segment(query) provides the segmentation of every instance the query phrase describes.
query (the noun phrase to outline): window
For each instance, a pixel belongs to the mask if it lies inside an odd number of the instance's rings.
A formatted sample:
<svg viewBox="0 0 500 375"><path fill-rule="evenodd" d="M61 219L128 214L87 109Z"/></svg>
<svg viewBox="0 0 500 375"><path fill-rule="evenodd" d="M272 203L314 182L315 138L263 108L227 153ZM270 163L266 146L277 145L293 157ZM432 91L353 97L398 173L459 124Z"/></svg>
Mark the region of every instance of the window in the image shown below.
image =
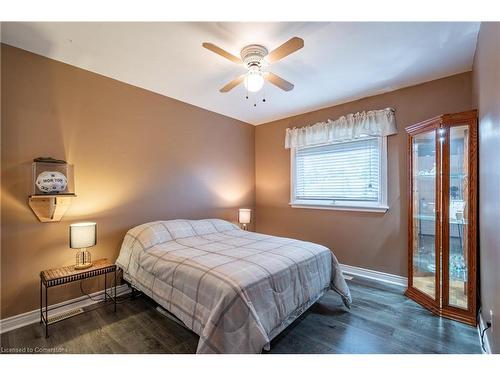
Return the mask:
<svg viewBox="0 0 500 375"><path fill-rule="evenodd" d="M353 210L387 211L386 184L386 137L363 137L352 141L335 143L292 149L291 155L292 175L291 191L292 195L291 203L292 207L310 207Z"/></svg>

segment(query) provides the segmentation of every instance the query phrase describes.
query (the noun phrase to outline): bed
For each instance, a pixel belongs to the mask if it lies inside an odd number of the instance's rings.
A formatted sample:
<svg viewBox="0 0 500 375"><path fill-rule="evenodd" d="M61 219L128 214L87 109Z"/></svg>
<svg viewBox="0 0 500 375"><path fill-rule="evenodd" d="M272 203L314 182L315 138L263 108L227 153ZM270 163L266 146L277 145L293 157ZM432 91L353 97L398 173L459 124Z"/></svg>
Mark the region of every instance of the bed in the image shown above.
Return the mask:
<svg viewBox="0 0 500 375"><path fill-rule="evenodd" d="M190 329L200 336L196 353L259 353L263 350L269 350L271 340L320 298L329 289L336 291L341 297L346 307L350 307L351 297L337 260L332 251L325 247L314 243L244 231L232 223L218 219L200 220L174 220L150 222L133 228L126 233L116 264L123 270L124 279L179 319Z"/></svg>

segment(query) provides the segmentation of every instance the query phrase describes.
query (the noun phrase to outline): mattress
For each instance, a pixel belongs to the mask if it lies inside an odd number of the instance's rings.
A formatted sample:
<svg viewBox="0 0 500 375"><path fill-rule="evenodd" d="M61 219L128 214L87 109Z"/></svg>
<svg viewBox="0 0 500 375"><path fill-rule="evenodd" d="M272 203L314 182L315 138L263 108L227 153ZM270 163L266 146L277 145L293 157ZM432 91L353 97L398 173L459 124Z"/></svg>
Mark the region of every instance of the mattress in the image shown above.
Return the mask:
<svg viewBox="0 0 500 375"><path fill-rule="evenodd" d="M259 353L264 349L269 349L270 341L299 315L314 303L325 291L332 289L338 293L346 306L350 306L351 296L335 256L328 248L314 243L244 231L233 224L219 219L200 220L174 220L150 222L131 229L126 234L116 263L122 269L128 281L178 318L200 337L196 353Z"/></svg>

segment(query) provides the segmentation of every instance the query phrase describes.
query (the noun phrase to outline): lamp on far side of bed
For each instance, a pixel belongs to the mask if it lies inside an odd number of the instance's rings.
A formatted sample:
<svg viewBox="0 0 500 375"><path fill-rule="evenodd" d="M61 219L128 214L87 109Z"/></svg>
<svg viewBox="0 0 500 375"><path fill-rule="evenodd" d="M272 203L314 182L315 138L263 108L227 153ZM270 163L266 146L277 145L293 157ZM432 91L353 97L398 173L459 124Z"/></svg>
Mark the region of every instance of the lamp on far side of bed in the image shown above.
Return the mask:
<svg viewBox="0 0 500 375"><path fill-rule="evenodd" d="M91 255L87 248L96 245L97 239L96 228L97 224L92 222L83 222L79 223L70 224L70 248L77 249L75 269L85 269L92 266Z"/></svg>
<svg viewBox="0 0 500 375"><path fill-rule="evenodd" d="M238 220L243 230L247 230L247 223L248 225L251 221L251 209L241 208L239 210Z"/></svg>

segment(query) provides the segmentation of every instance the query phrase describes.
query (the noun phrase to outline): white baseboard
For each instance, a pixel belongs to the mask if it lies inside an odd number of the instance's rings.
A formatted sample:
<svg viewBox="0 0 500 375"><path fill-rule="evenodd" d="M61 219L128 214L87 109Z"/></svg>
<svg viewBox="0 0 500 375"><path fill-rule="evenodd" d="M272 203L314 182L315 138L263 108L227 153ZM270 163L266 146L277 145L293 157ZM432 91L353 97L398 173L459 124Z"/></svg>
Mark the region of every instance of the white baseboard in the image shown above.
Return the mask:
<svg viewBox="0 0 500 375"><path fill-rule="evenodd" d="M92 300L85 296L78 297L74 299L51 305L49 307L50 314L54 314L56 315L70 311L74 309L85 307L101 301L103 299L102 292L104 291L99 291L89 295L98 300L96 301ZM0 333L3 333L40 321L40 309L35 310L17 315L0 320ZM117 296L130 292L130 288L125 284L117 286ZM113 288L109 288L108 293L112 295L113 291Z"/></svg>
<svg viewBox="0 0 500 375"><path fill-rule="evenodd" d="M477 327L479 338L480 346L481 344L481 333L486 327L486 323L481 313L479 313L479 323ZM481 346L481 350L483 354L492 354L491 349L490 343L489 342L488 337L485 333L484 336L484 347L485 351Z"/></svg>
<svg viewBox="0 0 500 375"><path fill-rule="evenodd" d="M343 273L375 280L382 282L406 287L408 282L406 277L401 276L382 272L349 265L344 264L340 264L340 267Z"/></svg>

